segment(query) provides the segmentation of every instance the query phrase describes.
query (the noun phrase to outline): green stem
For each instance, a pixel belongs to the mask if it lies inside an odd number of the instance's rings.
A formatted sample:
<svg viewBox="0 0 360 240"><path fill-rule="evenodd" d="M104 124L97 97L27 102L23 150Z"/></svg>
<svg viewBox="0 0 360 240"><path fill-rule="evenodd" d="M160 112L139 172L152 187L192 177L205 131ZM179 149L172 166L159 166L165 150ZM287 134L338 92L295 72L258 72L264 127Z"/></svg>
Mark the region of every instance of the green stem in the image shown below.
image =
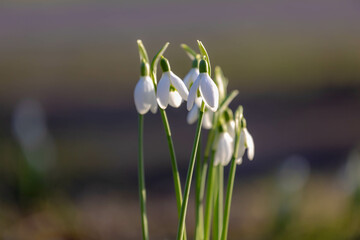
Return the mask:
<svg viewBox="0 0 360 240"><path fill-rule="evenodd" d="M236 162L237 154L239 146L239 136L237 133L235 140L235 146L233 155L231 161L231 166L230 168L228 180L226 197L224 209L223 226L222 234L221 236L221 240L225 240L227 239L230 210L231 203L233 190L235 176L236 168Z"/></svg>
<svg viewBox="0 0 360 240"><path fill-rule="evenodd" d="M218 230L217 239L221 239L221 235L223 224L222 219L223 221L223 202L224 194L223 196L224 182L224 166L220 165L219 166L218 173L219 177L219 181L218 196Z"/></svg>
<svg viewBox="0 0 360 240"><path fill-rule="evenodd" d="M225 240L227 239L228 227L230 211L231 202L233 190L235 175L236 169L236 165L235 158L233 158L231 162L231 165L229 174L229 178L227 187L227 191L225 205L223 223L223 229L222 233L221 240Z"/></svg>
<svg viewBox="0 0 360 240"><path fill-rule="evenodd" d="M214 163L213 165L214 160L215 150L212 150L212 152L209 164L208 171L208 175L206 189L206 201L205 206L204 225L204 238L205 240L209 240L210 238L210 227L212 210L214 197L213 196L214 186L213 188L214 182Z"/></svg>
<svg viewBox="0 0 360 240"><path fill-rule="evenodd" d="M176 158L175 151L171 135L171 132L169 124L165 110L161 109L160 110L160 111L165 131L167 139L169 151L170 153L171 164L172 168L174 185L176 197L177 207L179 217L180 217L181 207L183 199L182 198L182 192L180 179ZM186 240L186 235L185 233L183 239Z"/></svg>
<svg viewBox="0 0 360 240"><path fill-rule="evenodd" d="M144 168L143 149L143 136L144 116L140 114L139 113L138 130L139 128L138 143L139 147L138 151L138 170L139 192L140 202L141 216L142 234L142 238L143 240L147 240L149 239L148 230L148 224L146 210L146 199L145 178Z"/></svg>
<svg viewBox="0 0 360 240"><path fill-rule="evenodd" d="M214 167L214 189L213 193L214 203L213 211L214 211L213 221L213 225L212 229L213 237L212 239L216 240L218 239L219 223L219 164L218 166Z"/></svg>
<svg viewBox="0 0 360 240"><path fill-rule="evenodd" d="M203 208L201 196L201 177L202 172L201 151L201 138L200 141L197 153L195 170L196 180L195 204L196 223L195 234L195 238L196 240L203 239Z"/></svg>
<svg viewBox="0 0 360 240"><path fill-rule="evenodd" d="M183 238L185 227L185 221L190 191L191 182L194 169L197 150L199 143L200 136L203 117L205 106L204 102L203 101L201 108L197 125L195 137L190 160L185 186L184 193L184 199L182 204L179 223L178 228L177 236L177 240L179 240Z"/></svg>

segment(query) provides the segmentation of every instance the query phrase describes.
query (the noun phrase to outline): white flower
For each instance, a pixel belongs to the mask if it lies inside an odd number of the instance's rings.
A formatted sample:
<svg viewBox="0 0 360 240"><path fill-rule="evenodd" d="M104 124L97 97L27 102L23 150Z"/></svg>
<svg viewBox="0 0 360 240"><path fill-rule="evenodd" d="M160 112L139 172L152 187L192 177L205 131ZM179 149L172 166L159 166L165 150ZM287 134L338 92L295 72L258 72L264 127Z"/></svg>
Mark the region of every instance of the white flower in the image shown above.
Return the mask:
<svg viewBox="0 0 360 240"><path fill-rule="evenodd" d="M216 150L214 160L214 164L215 166L219 164L225 166L230 162L233 152L233 139L228 132L221 132L219 136L218 141L216 146Z"/></svg>
<svg viewBox="0 0 360 240"><path fill-rule="evenodd" d="M157 101L159 105L164 110L169 104L174 107L180 107L182 100L187 100L189 92L185 85L183 81L170 70L170 67L168 62L165 58L161 58L160 64L163 70L163 73L157 86Z"/></svg>
<svg viewBox="0 0 360 240"><path fill-rule="evenodd" d="M203 121L202 123L202 127L205 129L211 129L212 125L213 116L213 112L209 111L206 109L204 113ZM194 105L192 109L189 112L187 116L187 122L188 124L192 124L195 123L199 116L199 107L196 105Z"/></svg>
<svg viewBox="0 0 360 240"><path fill-rule="evenodd" d="M145 114L151 109L152 113L156 113L157 109L157 105L154 85L152 79L148 76L141 76L140 79L136 85L134 92L134 99L136 108L139 114Z"/></svg>
<svg viewBox="0 0 360 240"><path fill-rule="evenodd" d="M207 65L206 61L202 60L201 59L200 66L200 73L191 87L189 94L187 105L187 109L190 111L192 108L196 99L198 96L198 89L199 91L201 99L204 101L206 107L210 109L210 110L214 112L217 110L219 103L219 92L217 87L213 80L210 77L207 72Z"/></svg>
<svg viewBox="0 0 360 240"><path fill-rule="evenodd" d="M253 139L251 135L248 131L247 128L242 128L240 134L239 144L238 153L236 161L237 164L241 164L242 162L242 158L244 154L246 149L247 149L247 156L249 160L253 160L255 151L255 148Z"/></svg>
<svg viewBox="0 0 360 240"><path fill-rule="evenodd" d="M198 61L196 58L193 62L193 66L186 76L184 78L184 83L189 90L190 90L190 88L198 76L199 74L198 65Z"/></svg>

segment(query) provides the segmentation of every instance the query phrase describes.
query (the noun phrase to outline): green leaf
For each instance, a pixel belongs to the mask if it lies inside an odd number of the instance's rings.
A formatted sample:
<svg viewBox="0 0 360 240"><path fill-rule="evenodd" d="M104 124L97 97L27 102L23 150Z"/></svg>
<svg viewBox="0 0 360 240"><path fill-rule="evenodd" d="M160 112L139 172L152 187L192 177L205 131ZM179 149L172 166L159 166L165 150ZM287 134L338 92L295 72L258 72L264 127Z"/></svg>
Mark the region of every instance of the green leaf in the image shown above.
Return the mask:
<svg viewBox="0 0 360 240"><path fill-rule="evenodd" d="M191 48L186 44L182 44L179 46L181 46L191 60L193 60L197 57L197 53Z"/></svg>
<svg viewBox="0 0 360 240"><path fill-rule="evenodd" d="M147 63L149 63L149 60L147 52L141 40L137 40L138 48L139 48L140 62L144 61L143 60Z"/></svg>
<svg viewBox="0 0 360 240"><path fill-rule="evenodd" d="M211 66L209 57L205 47L204 46L201 41L197 40L200 52L203 57L207 62L208 66L208 73L210 77L211 75Z"/></svg>
<svg viewBox="0 0 360 240"><path fill-rule="evenodd" d="M151 63L151 65L150 69L152 73L153 73L155 77L156 76L157 70L157 66L160 58L163 54L167 48L169 44L169 42L167 42L158 52L154 57Z"/></svg>
<svg viewBox="0 0 360 240"><path fill-rule="evenodd" d="M239 91L237 90L233 90L223 101L220 105L218 110L219 116L223 113L222 112L226 110L226 109L232 101L239 93Z"/></svg>

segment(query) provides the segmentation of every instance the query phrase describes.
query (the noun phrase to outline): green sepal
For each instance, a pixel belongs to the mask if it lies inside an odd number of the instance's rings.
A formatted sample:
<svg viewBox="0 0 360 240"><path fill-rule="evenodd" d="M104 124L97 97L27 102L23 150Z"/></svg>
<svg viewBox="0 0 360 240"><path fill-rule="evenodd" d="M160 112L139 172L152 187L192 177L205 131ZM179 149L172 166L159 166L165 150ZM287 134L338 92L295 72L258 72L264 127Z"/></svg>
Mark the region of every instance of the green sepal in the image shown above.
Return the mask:
<svg viewBox="0 0 360 240"><path fill-rule="evenodd" d="M192 62L192 68L199 68L199 61L196 57Z"/></svg>
<svg viewBox="0 0 360 240"><path fill-rule="evenodd" d="M168 60L162 56L160 60L160 65L163 72L169 72L170 70L170 65Z"/></svg>
<svg viewBox="0 0 360 240"><path fill-rule="evenodd" d="M149 76L150 73L149 68L149 64L143 60L142 60L140 69L142 78L144 76Z"/></svg>
<svg viewBox="0 0 360 240"><path fill-rule="evenodd" d="M231 122L229 121L233 120L233 113L231 109L229 108L227 108L224 112L223 117L224 115L225 122Z"/></svg>
<svg viewBox="0 0 360 240"><path fill-rule="evenodd" d="M207 62L205 60L201 60L199 64L199 71L200 73L204 73L208 72Z"/></svg>

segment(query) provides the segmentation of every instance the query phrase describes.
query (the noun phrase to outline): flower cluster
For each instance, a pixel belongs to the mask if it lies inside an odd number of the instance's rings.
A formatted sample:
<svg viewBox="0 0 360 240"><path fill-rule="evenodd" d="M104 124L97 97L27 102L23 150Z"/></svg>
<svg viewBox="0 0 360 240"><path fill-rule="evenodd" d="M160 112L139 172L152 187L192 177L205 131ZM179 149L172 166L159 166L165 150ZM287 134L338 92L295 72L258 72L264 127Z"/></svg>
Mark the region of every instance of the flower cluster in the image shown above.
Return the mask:
<svg viewBox="0 0 360 240"><path fill-rule="evenodd" d="M235 114L228 106L238 94L237 89L228 94L227 89L228 81L223 74L220 67L215 68L214 80L211 76L211 69L210 60L204 45L198 40L200 55L183 43L183 48L192 60L191 68L183 80L172 71L169 62L163 55L167 47L168 43L159 51L150 64L146 51L140 40L138 42L141 64L141 74L140 79L135 88L134 95L135 105L139 115L139 142L142 147L142 127L143 115L150 111L156 113L159 106L167 137L173 173L179 217L177 240L186 239L185 219L189 197L192 176L194 171L195 162L197 161L202 170L206 164L210 164L208 171L197 171L199 181L206 181L198 184L206 186L206 204L210 206L208 202L214 200L215 196L219 197L212 186L215 182L219 193L223 186L223 175L214 173L215 169L221 169L231 162L229 177L228 192L233 190L230 181L234 181L236 165L240 164L247 149L247 156L250 161L254 158L254 141L247 128L242 106L239 106ZM183 101L187 101L186 106L189 112L185 120L190 124L197 123L193 149L191 154L184 192L182 192L180 181L170 129L165 110L169 106L179 108ZM143 235L143 239L147 239L147 223L145 205L145 193L142 148L139 148L139 188L141 203ZM205 224L196 227L197 231L195 239L209 239L211 210L207 206L204 217L206 218L196 223ZM200 132L202 128L210 130L203 159L195 160L199 151ZM215 238L227 239L228 213L220 226L214 226ZM217 212L221 209L229 212L231 199L227 198L225 208L218 205ZM157 63L161 64L162 76L157 84ZM197 199L196 211L203 211L201 200ZM204 196L203 192L198 192L196 196ZM200 212L198 216L204 216ZM218 212L219 216L224 214ZM200 189L196 191L205 191Z"/></svg>

